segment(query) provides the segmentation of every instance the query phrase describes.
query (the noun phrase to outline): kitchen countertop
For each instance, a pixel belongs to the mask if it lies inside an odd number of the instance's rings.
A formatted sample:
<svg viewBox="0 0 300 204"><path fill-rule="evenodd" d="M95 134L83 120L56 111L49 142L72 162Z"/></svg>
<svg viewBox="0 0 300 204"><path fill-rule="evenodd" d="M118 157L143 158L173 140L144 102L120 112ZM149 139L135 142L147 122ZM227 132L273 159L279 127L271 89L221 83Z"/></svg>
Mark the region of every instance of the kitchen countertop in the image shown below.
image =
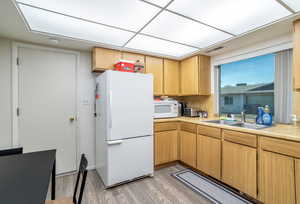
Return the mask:
<svg viewBox="0 0 300 204"><path fill-rule="evenodd" d="M225 129L232 130L249 133L261 136L264 136L288 140L300 142L300 126L289 125L281 124L276 124L269 128L261 129L258 130L239 127L230 126L226 125L210 123L205 122L205 121L210 120L215 120L220 118L202 118L180 117L176 118L153 119L155 123L160 122L187 122L196 124L201 125L203 125Z"/></svg>

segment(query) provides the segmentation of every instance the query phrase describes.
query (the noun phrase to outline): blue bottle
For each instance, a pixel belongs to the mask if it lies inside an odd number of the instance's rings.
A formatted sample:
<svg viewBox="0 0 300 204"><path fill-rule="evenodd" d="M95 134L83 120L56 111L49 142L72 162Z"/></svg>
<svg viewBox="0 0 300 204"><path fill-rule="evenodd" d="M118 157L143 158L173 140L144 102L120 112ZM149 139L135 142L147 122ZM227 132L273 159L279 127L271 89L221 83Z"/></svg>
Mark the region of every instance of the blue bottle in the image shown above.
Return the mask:
<svg viewBox="0 0 300 204"><path fill-rule="evenodd" d="M264 125L271 126L272 124L272 116L270 112L269 106L267 105L266 104L264 111L263 118L262 116L263 123Z"/></svg>
<svg viewBox="0 0 300 204"><path fill-rule="evenodd" d="M256 124L263 124L263 119L264 111L263 107L258 107L256 120Z"/></svg>

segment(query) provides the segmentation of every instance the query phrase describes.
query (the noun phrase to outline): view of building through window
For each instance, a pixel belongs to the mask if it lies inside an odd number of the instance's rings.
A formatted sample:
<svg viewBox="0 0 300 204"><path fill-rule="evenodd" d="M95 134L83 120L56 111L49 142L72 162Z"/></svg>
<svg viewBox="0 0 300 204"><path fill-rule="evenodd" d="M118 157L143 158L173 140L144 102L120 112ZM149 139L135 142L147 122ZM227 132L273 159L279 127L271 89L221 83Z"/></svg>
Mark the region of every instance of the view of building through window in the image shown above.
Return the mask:
<svg viewBox="0 0 300 204"><path fill-rule="evenodd" d="M274 114L274 87L275 65L275 55L273 54L266 55L239 61L221 65L220 68L220 115L229 114L240 114L243 109L247 114L255 117L257 112L257 107L262 106L269 105L272 114Z"/></svg>

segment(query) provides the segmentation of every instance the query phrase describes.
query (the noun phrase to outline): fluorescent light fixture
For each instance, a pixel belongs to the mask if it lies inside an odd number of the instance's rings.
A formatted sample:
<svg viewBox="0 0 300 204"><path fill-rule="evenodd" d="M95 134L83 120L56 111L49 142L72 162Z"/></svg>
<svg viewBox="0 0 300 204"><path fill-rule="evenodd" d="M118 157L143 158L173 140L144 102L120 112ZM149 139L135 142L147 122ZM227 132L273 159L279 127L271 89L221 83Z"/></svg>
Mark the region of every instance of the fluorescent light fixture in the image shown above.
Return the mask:
<svg viewBox="0 0 300 204"><path fill-rule="evenodd" d="M173 11L198 20L207 24L226 31L235 34L240 34L251 30L275 21L287 16L292 13L290 12L276 1L274 0L187 0L177 1L173 1L168 8L168 9Z"/></svg>
<svg viewBox="0 0 300 204"><path fill-rule="evenodd" d="M170 12L164 11L148 25L142 30L142 34L143 33L155 36L177 42L201 48L209 46L232 37L233 36L223 32L210 27L177 15Z"/></svg>
<svg viewBox="0 0 300 204"><path fill-rule="evenodd" d="M121 30L89 22L62 15L31 7L19 4L20 9L29 25L30 29L34 31L62 36L78 39L97 42L101 43L110 44L118 46L121 46L132 37L134 33Z"/></svg>
<svg viewBox="0 0 300 204"><path fill-rule="evenodd" d="M167 5L171 0L146 0L144 1L149 2L157 5L161 7L163 7Z"/></svg>
<svg viewBox="0 0 300 204"><path fill-rule="evenodd" d="M300 11L300 0L282 0L282 2L283 2L292 9L297 12Z"/></svg>
<svg viewBox="0 0 300 204"><path fill-rule="evenodd" d="M190 54L198 50L198 49L191 47L171 42L151 37L142 35L138 34L140 35L135 36L125 47L137 50L141 50L149 52L155 53L163 55L166 55L179 58L188 54Z"/></svg>
<svg viewBox="0 0 300 204"><path fill-rule="evenodd" d="M68 15L88 20L93 21L104 24L118 27L132 31L137 31L143 27L149 20L158 13L160 9L154 6L146 3L139 0L90 0L86 1L80 0L62 0L58 1L52 0L18 0L16 1L26 4Z"/></svg>

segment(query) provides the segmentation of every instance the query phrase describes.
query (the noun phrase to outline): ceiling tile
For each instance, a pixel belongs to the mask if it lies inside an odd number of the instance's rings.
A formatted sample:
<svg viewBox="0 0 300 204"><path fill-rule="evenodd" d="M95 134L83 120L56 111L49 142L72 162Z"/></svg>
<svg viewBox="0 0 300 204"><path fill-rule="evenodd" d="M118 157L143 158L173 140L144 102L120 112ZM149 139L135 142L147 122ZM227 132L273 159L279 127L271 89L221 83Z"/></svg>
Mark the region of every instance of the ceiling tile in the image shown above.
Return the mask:
<svg viewBox="0 0 300 204"><path fill-rule="evenodd" d="M110 44L118 46L121 46L132 37L134 33L121 30L85 21L46 11L39 9L33 8L29 6L19 5L20 8L25 18L29 25L31 30L36 31L69 37L84 40L97 42L106 44Z"/></svg>
<svg viewBox="0 0 300 204"><path fill-rule="evenodd" d="M157 5L161 7L163 7L167 5L171 0L146 0L144 1L149 2Z"/></svg>
<svg viewBox="0 0 300 204"><path fill-rule="evenodd" d="M178 42L185 44L202 48L209 46L232 37L233 36L210 27L177 15L170 12L164 11L148 25L142 30L142 34L143 33L155 36L173 41Z"/></svg>
<svg viewBox="0 0 300 204"><path fill-rule="evenodd" d="M18 0L16 1L31 5L60 13L85 19L113 26L119 27L133 31L137 31L141 28L154 16L159 12L160 8L151 5L146 3L139 0L90 0L86 1L78 0Z"/></svg>
<svg viewBox="0 0 300 204"><path fill-rule="evenodd" d="M147 36L141 35L140 34L136 36L125 46L128 48L150 52L163 55L166 55L174 57L181 57L185 55L190 54L196 51L197 51L197 49L183 45L163 40Z"/></svg>
<svg viewBox="0 0 300 204"><path fill-rule="evenodd" d="M173 11L198 20L205 23L229 32L235 34L240 34L246 32L264 25L275 21L291 14L287 9L280 5L277 1L273 0L208 0L176 0L167 8Z"/></svg>
<svg viewBox="0 0 300 204"><path fill-rule="evenodd" d="M297 12L300 11L300 0L282 0L285 4L295 11Z"/></svg>

